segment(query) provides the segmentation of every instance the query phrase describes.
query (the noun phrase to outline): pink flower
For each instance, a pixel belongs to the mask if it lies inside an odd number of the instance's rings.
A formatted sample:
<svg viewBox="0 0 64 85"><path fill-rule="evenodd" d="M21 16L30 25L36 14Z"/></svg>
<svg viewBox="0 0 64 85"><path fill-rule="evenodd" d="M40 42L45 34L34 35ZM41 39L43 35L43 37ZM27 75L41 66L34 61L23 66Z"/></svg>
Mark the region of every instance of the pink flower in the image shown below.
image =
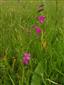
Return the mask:
<svg viewBox="0 0 64 85"><path fill-rule="evenodd" d="M33 26L35 29L37 34L40 33L41 33L41 31L40 27L36 26L38 25L33 25Z"/></svg>
<svg viewBox="0 0 64 85"><path fill-rule="evenodd" d="M23 60L23 64L27 64L26 65L29 63L30 59L30 53L26 52L25 54L24 52Z"/></svg>
<svg viewBox="0 0 64 85"><path fill-rule="evenodd" d="M41 24L44 22L45 18L45 16L38 16L38 19Z"/></svg>
<svg viewBox="0 0 64 85"><path fill-rule="evenodd" d="M36 33L41 33L41 30L38 26L36 29Z"/></svg>

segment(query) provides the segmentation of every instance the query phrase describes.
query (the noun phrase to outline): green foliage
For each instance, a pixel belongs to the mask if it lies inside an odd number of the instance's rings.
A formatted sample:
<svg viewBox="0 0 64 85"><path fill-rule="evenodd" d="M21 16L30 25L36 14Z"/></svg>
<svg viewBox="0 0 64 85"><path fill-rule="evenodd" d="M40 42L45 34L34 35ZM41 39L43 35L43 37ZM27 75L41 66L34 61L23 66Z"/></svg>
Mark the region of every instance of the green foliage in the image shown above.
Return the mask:
<svg viewBox="0 0 64 85"><path fill-rule="evenodd" d="M61 1L57 0L39 0L35 1L31 0L28 2L28 0L24 1L19 0L21 1L16 0L12 1L2 1L4 0L0 1L0 85L64 85L64 23L64 1L62 0ZM31 53L31 59L29 64L27 65L23 65L22 60L24 52L26 52L27 51ZM34 30L33 25L36 24L41 27L42 31L44 29L46 29L46 32L41 35L37 36ZM46 20L45 20L44 24L40 25L36 18L36 17L40 15L42 15L46 16ZM40 4L43 4L44 6L44 10L40 13L37 12L38 8ZM43 45L42 47L42 42L45 40L47 43L44 49Z"/></svg>

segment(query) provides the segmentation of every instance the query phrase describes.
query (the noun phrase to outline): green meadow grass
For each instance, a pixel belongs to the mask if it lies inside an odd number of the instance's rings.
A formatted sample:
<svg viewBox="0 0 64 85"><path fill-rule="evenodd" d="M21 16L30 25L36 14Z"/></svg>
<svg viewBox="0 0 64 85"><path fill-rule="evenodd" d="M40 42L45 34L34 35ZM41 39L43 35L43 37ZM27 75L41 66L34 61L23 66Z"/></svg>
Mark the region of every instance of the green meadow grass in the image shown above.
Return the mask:
<svg viewBox="0 0 64 85"><path fill-rule="evenodd" d="M0 3L0 85L64 85L64 1L62 0L34 0L36 1L30 0L31 1L26 0L22 1L23 0L5 0L7 1L1 0ZM33 28L32 27L35 23L39 26L40 26L43 31L44 27L46 30L46 34L38 36L36 36ZM27 65L23 65L22 62L23 53L27 51L31 53L31 59L29 64ZM39 23L36 18L36 17L40 15L42 15L46 16L46 19L43 25L39 24ZM44 10L38 14L37 9L40 4L44 4ZM45 40L47 43L47 45L45 49L42 47L41 46L43 40Z"/></svg>

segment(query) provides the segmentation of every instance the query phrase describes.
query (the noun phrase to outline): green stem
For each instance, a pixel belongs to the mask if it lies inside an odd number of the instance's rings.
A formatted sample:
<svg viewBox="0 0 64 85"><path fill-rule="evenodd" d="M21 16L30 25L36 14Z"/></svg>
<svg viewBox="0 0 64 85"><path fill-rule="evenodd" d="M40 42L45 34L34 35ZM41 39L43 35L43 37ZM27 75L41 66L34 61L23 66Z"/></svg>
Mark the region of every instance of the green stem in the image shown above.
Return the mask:
<svg viewBox="0 0 64 85"><path fill-rule="evenodd" d="M23 85L24 81L24 65L23 67L22 78L22 85Z"/></svg>
<svg viewBox="0 0 64 85"><path fill-rule="evenodd" d="M8 74L10 79L12 83L12 85L16 85L15 84L11 76L9 75L11 74Z"/></svg>

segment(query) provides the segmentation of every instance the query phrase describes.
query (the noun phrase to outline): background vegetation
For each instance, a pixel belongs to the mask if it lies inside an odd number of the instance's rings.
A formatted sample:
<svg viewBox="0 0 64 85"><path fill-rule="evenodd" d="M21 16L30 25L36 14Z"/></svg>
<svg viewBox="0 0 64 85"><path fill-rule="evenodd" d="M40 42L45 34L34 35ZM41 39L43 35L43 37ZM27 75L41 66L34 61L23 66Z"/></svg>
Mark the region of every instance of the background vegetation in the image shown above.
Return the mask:
<svg viewBox="0 0 64 85"><path fill-rule="evenodd" d="M0 0L0 85L64 85L64 0L22 0L9 0L3 1L5 0ZM43 34L42 36L41 34L38 38L35 34L35 32L32 27L34 24L35 23L40 26L43 31L44 27L46 29L46 33L44 35L46 37L42 38ZM27 65L23 65L22 62L23 54L26 50L27 51L31 53L31 59L29 64ZM37 15L38 17L39 15L43 15L46 16L46 19L43 25L40 25L36 19ZM41 12L40 13L38 12L37 11L40 4L43 4L44 6L44 10ZM45 49L42 45L43 38L47 43L45 47Z"/></svg>

